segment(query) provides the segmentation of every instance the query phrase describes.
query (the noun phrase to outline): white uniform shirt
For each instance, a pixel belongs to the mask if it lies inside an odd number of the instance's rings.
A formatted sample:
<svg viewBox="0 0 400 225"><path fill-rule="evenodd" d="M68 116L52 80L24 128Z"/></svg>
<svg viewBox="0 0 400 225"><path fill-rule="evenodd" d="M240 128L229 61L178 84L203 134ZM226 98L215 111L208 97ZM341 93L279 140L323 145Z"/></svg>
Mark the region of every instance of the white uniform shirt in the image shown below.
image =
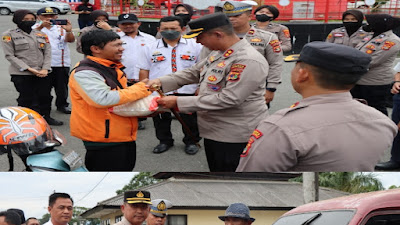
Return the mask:
<svg viewBox="0 0 400 225"><path fill-rule="evenodd" d="M71 64L70 51L68 44L65 40L67 34L65 30L59 25L53 25L49 30L45 27L41 29L41 31L47 34L51 47L52 56L51 65L53 67L70 67ZM32 28L35 29L40 25L37 22Z"/></svg>
<svg viewBox="0 0 400 225"><path fill-rule="evenodd" d="M119 36L120 34L121 40L125 43L123 46L125 50L123 51L122 60L122 64L127 68L123 69L126 74L128 79L134 79L138 80L139 78L139 69L136 65L139 59L139 55L140 53L139 49L144 46L149 44L155 41L156 40L153 36L143 32L138 31L138 35L137 35L133 38L127 35L123 32L118 32Z"/></svg>
<svg viewBox="0 0 400 225"><path fill-rule="evenodd" d="M162 39L158 39L158 40L142 48L142 55L138 63L138 66L140 69L149 70L149 80L155 79L162 76L173 73L172 66L172 52L174 47L167 45ZM187 39L181 38L176 48L176 66L178 71L189 68L193 65L198 62L198 58L203 45L196 43L196 39ZM186 85L177 90L177 93L186 94L194 94L199 84L189 84L191 85Z"/></svg>
<svg viewBox="0 0 400 225"><path fill-rule="evenodd" d="M47 222L42 225L53 225L52 221L51 223L51 217L50 220ZM67 223L67 225L68 225L68 224Z"/></svg>

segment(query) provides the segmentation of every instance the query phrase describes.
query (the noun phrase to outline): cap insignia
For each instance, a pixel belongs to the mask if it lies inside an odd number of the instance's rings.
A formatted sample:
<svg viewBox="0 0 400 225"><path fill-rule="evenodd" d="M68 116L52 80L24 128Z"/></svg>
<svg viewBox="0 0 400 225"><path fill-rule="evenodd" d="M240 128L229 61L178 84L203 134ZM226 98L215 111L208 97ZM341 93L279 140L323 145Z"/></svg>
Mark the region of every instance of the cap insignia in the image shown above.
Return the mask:
<svg viewBox="0 0 400 225"><path fill-rule="evenodd" d="M235 9L235 6L229 2L226 2L223 7L225 9L223 10L231 11Z"/></svg>
<svg viewBox="0 0 400 225"><path fill-rule="evenodd" d="M125 19L129 18L129 14L126 14L122 17Z"/></svg>
<svg viewBox="0 0 400 225"><path fill-rule="evenodd" d="M144 198L144 195L140 190L136 195L136 197L142 198L143 196Z"/></svg>
<svg viewBox="0 0 400 225"><path fill-rule="evenodd" d="M166 205L164 201L162 201L157 205L157 209L160 211L164 211L166 209Z"/></svg>

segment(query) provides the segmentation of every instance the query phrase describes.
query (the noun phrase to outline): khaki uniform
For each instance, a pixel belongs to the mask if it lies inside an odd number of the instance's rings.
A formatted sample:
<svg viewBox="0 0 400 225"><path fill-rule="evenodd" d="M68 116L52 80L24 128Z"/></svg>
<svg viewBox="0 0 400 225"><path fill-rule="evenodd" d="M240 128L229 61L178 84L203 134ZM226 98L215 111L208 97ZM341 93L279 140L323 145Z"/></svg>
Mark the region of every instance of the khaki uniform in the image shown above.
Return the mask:
<svg viewBox="0 0 400 225"><path fill-rule="evenodd" d="M3 33L2 38L2 44L4 53L7 60L11 63L9 67L9 73L13 75L35 75L27 70L30 67L39 71L45 69L51 72L51 47L48 38L46 34L40 31L34 30L29 34L24 32L18 28L10 30Z"/></svg>
<svg viewBox="0 0 400 225"><path fill-rule="evenodd" d="M369 71L364 75L361 78L357 83L359 85L384 85L392 83L394 80L394 76L395 72L392 68L395 60L400 50L400 38L396 35L390 30L379 35L371 39L370 40L371 36L364 39L356 46L356 49L371 55L372 59L370 64Z"/></svg>
<svg viewBox="0 0 400 225"><path fill-rule="evenodd" d="M331 31L328 35L326 39L326 42L338 44L341 44L355 48L359 42L360 43L364 38L366 38L371 34L361 29L355 32L349 37L345 27L341 27Z"/></svg>
<svg viewBox="0 0 400 225"><path fill-rule="evenodd" d="M131 225L131 223L123 216L121 221L118 222L113 225Z"/></svg>
<svg viewBox="0 0 400 225"><path fill-rule="evenodd" d="M285 26L280 24L273 23L269 23L269 25L264 28L258 28L256 24L253 25L253 27L259 29L263 30L276 34L280 42L281 46L283 52L287 52L291 51L292 47L291 40L290 32L288 28L288 27Z"/></svg>
<svg viewBox="0 0 400 225"><path fill-rule="evenodd" d="M382 155L391 145L398 128L389 118L380 112L353 99L349 92L314 96L302 100L291 107L279 111L262 121L253 133L243 154L236 172L284 171L372 171Z"/></svg>
<svg viewBox="0 0 400 225"><path fill-rule="evenodd" d="M81 53L83 54L82 50L81 41L82 36L87 33L93 30L99 29L101 28L97 28L93 23L93 25L86 27L80 30L78 37L76 39L76 48L77 52ZM122 31L118 28L115 27L111 28L111 30L117 33Z"/></svg>
<svg viewBox="0 0 400 225"><path fill-rule="evenodd" d="M269 70L268 75L266 80L267 82L267 88L276 88L281 82L282 65L283 61L283 55L280 43L276 35L270 32L258 29L251 28L244 38L259 52L264 56L267 61L269 65Z"/></svg>
<svg viewBox="0 0 400 225"><path fill-rule="evenodd" d="M199 83L199 96L179 97L177 103L180 112L197 112L200 135L205 138L221 142L236 143L240 143L247 142L250 134L261 120L268 116L268 112L264 97L265 89L265 82L268 72L268 64L263 56L258 53L246 40L241 40L232 46L227 51L223 53L216 51L211 52L207 59L203 60L192 67L160 78L163 90L166 92L174 90L186 84Z"/></svg>

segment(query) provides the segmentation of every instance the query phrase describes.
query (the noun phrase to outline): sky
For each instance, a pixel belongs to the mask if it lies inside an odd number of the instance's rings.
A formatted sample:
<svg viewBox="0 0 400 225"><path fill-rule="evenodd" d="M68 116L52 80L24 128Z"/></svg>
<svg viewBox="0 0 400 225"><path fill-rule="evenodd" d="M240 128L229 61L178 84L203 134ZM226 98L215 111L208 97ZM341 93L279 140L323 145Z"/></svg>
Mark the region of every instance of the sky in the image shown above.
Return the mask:
<svg viewBox="0 0 400 225"><path fill-rule="evenodd" d="M86 173L54 173L2 172L0 176L1 185L0 190L0 212L9 208L21 208L25 213L25 217L35 217L40 218L47 212L48 200L48 196L55 191L58 192L64 192L70 194L74 201L75 205L89 208L93 208L99 202L107 199L116 196L116 190L121 189L133 178L136 173L121 172L103 173L94 172ZM400 186L400 172L394 173L375 173L386 189L392 185Z"/></svg>

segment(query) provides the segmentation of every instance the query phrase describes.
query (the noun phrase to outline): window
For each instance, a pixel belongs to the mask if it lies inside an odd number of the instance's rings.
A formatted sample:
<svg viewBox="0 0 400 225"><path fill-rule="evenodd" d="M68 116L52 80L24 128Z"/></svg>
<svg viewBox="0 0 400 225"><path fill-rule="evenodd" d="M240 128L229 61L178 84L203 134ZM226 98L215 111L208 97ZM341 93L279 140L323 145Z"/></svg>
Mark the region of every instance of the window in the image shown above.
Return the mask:
<svg viewBox="0 0 400 225"><path fill-rule="evenodd" d="M380 215L374 216L368 219L368 222L365 224L368 225L396 225L400 224L400 215L398 214L388 214L386 215Z"/></svg>
<svg viewBox="0 0 400 225"><path fill-rule="evenodd" d="M115 219L115 223L120 222L122 219L122 215L118 215L120 216L116 216Z"/></svg>
<svg viewBox="0 0 400 225"><path fill-rule="evenodd" d="M169 225L187 225L187 215L168 215L166 224Z"/></svg>
<svg viewBox="0 0 400 225"><path fill-rule="evenodd" d="M102 225L110 225L110 219L107 219L102 221Z"/></svg>

